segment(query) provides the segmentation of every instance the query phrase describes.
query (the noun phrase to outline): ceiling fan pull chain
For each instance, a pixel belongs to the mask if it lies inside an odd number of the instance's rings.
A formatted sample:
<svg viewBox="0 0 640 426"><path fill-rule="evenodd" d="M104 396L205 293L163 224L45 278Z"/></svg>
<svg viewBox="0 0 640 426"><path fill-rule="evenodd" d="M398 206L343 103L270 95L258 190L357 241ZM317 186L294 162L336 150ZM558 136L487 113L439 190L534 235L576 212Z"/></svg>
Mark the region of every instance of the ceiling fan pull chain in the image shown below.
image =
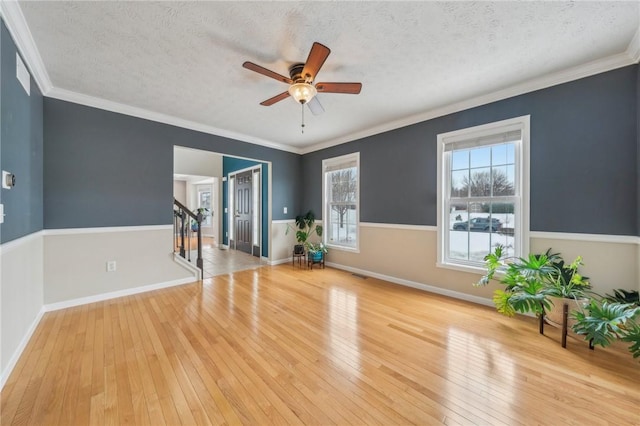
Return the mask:
<svg viewBox="0 0 640 426"><path fill-rule="evenodd" d="M304 105L303 103L301 104L302 110L302 120L301 129L301 133L304 134L304 126L305 128L304 119Z"/></svg>

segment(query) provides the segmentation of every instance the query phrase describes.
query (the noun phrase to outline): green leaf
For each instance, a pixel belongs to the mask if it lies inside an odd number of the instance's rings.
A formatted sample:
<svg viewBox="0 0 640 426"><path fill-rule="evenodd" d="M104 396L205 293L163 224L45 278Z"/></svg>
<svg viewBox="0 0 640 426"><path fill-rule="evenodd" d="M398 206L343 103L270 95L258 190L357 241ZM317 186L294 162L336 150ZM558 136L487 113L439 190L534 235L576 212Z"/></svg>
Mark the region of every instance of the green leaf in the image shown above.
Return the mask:
<svg viewBox="0 0 640 426"><path fill-rule="evenodd" d="M635 307L631 304L626 304L604 301L600 302L592 299L586 308L586 312L578 311L573 315L577 321L573 328L576 333L584 335L586 340L593 340L593 344L605 347L610 345L614 341L618 339L623 339L630 334L627 328L634 329L637 325L633 322L633 318L640 313L640 307Z"/></svg>
<svg viewBox="0 0 640 426"><path fill-rule="evenodd" d="M623 341L633 343L629 346L629 350L632 354L634 358L640 357L640 325L635 324L635 326L627 331L626 335L622 337Z"/></svg>
<svg viewBox="0 0 640 426"><path fill-rule="evenodd" d="M494 292L493 301L495 305L498 312L506 316L510 317L514 316L516 312L510 302L511 294L500 290L495 290Z"/></svg>

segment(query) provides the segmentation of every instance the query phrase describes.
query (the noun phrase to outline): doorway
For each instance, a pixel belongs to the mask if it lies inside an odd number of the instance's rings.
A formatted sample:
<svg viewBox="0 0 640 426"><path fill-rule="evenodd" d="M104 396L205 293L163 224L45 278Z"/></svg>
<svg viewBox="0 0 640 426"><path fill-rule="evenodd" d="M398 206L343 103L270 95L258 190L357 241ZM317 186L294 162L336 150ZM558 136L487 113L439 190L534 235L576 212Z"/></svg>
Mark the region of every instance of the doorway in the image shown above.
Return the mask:
<svg viewBox="0 0 640 426"><path fill-rule="evenodd" d="M271 196L270 177L271 171L270 162L232 156L185 147L174 146L174 197L192 211L198 208L208 209L210 213L203 215L205 220L201 223L204 271L203 276L207 278L232 271L259 267L269 255L270 217ZM237 188L233 187L237 177L241 177L242 198L237 196ZM191 258L197 259L197 241L192 237ZM242 215L239 219L243 224L236 223L235 212L239 210ZM241 205L236 205L235 198L239 198ZM234 235L236 227L240 230L240 234Z"/></svg>
<svg viewBox="0 0 640 426"><path fill-rule="evenodd" d="M257 257L262 257L263 204L262 199L262 166L258 164L229 174L228 178L229 194L228 203L229 207L229 247Z"/></svg>
<svg viewBox="0 0 640 426"><path fill-rule="evenodd" d="M252 254L252 213L254 209L252 193L252 171L235 174L235 201L234 205L235 227L235 249Z"/></svg>

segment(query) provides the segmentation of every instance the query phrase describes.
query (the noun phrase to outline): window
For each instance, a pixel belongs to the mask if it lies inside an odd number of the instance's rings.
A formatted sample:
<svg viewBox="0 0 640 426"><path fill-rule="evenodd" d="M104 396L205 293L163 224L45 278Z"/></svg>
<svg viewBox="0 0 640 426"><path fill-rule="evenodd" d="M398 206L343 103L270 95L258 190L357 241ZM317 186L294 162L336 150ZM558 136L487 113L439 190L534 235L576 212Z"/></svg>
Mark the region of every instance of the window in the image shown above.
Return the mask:
<svg viewBox="0 0 640 426"><path fill-rule="evenodd" d="M202 226L207 227L212 226L212 218L211 191L211 185L206 185L208 186L198 187L198 203L197 207L206 209L203 214L203 219Z"/></svg>
<svg viewBox="0 0 640 426"><path fill-rule="evenodd" d="M507 256L520 256L528 251L528 160L529 116L512 119L438 135L438 262L440 266L471 267L483 267L485 257L497 244L504 245Z"/></svg>
<svg viewBox="0 0 640 426"><path fill-rule="evenodd" d="M324 211L323 215L325 227L323 237L325 243L330 246L346 249L358 250L359 197L359 152L339 157L323 160L323 189Z"/></svg>

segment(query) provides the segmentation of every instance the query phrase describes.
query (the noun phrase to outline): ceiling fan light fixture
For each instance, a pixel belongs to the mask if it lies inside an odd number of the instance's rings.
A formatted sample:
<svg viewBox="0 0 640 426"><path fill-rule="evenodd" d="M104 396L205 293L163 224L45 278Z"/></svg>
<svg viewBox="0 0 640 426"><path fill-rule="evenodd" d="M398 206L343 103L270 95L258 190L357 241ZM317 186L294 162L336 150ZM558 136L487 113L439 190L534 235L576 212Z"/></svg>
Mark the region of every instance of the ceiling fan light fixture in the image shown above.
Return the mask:
<svg viewBox="0 0 640 426"><path fill-rule="evenodd" d="M299 82L291 85L288 91L291 96L299 103L303 104L309 102L317 93L316 88L312 85L305 82Z"/></svg>

